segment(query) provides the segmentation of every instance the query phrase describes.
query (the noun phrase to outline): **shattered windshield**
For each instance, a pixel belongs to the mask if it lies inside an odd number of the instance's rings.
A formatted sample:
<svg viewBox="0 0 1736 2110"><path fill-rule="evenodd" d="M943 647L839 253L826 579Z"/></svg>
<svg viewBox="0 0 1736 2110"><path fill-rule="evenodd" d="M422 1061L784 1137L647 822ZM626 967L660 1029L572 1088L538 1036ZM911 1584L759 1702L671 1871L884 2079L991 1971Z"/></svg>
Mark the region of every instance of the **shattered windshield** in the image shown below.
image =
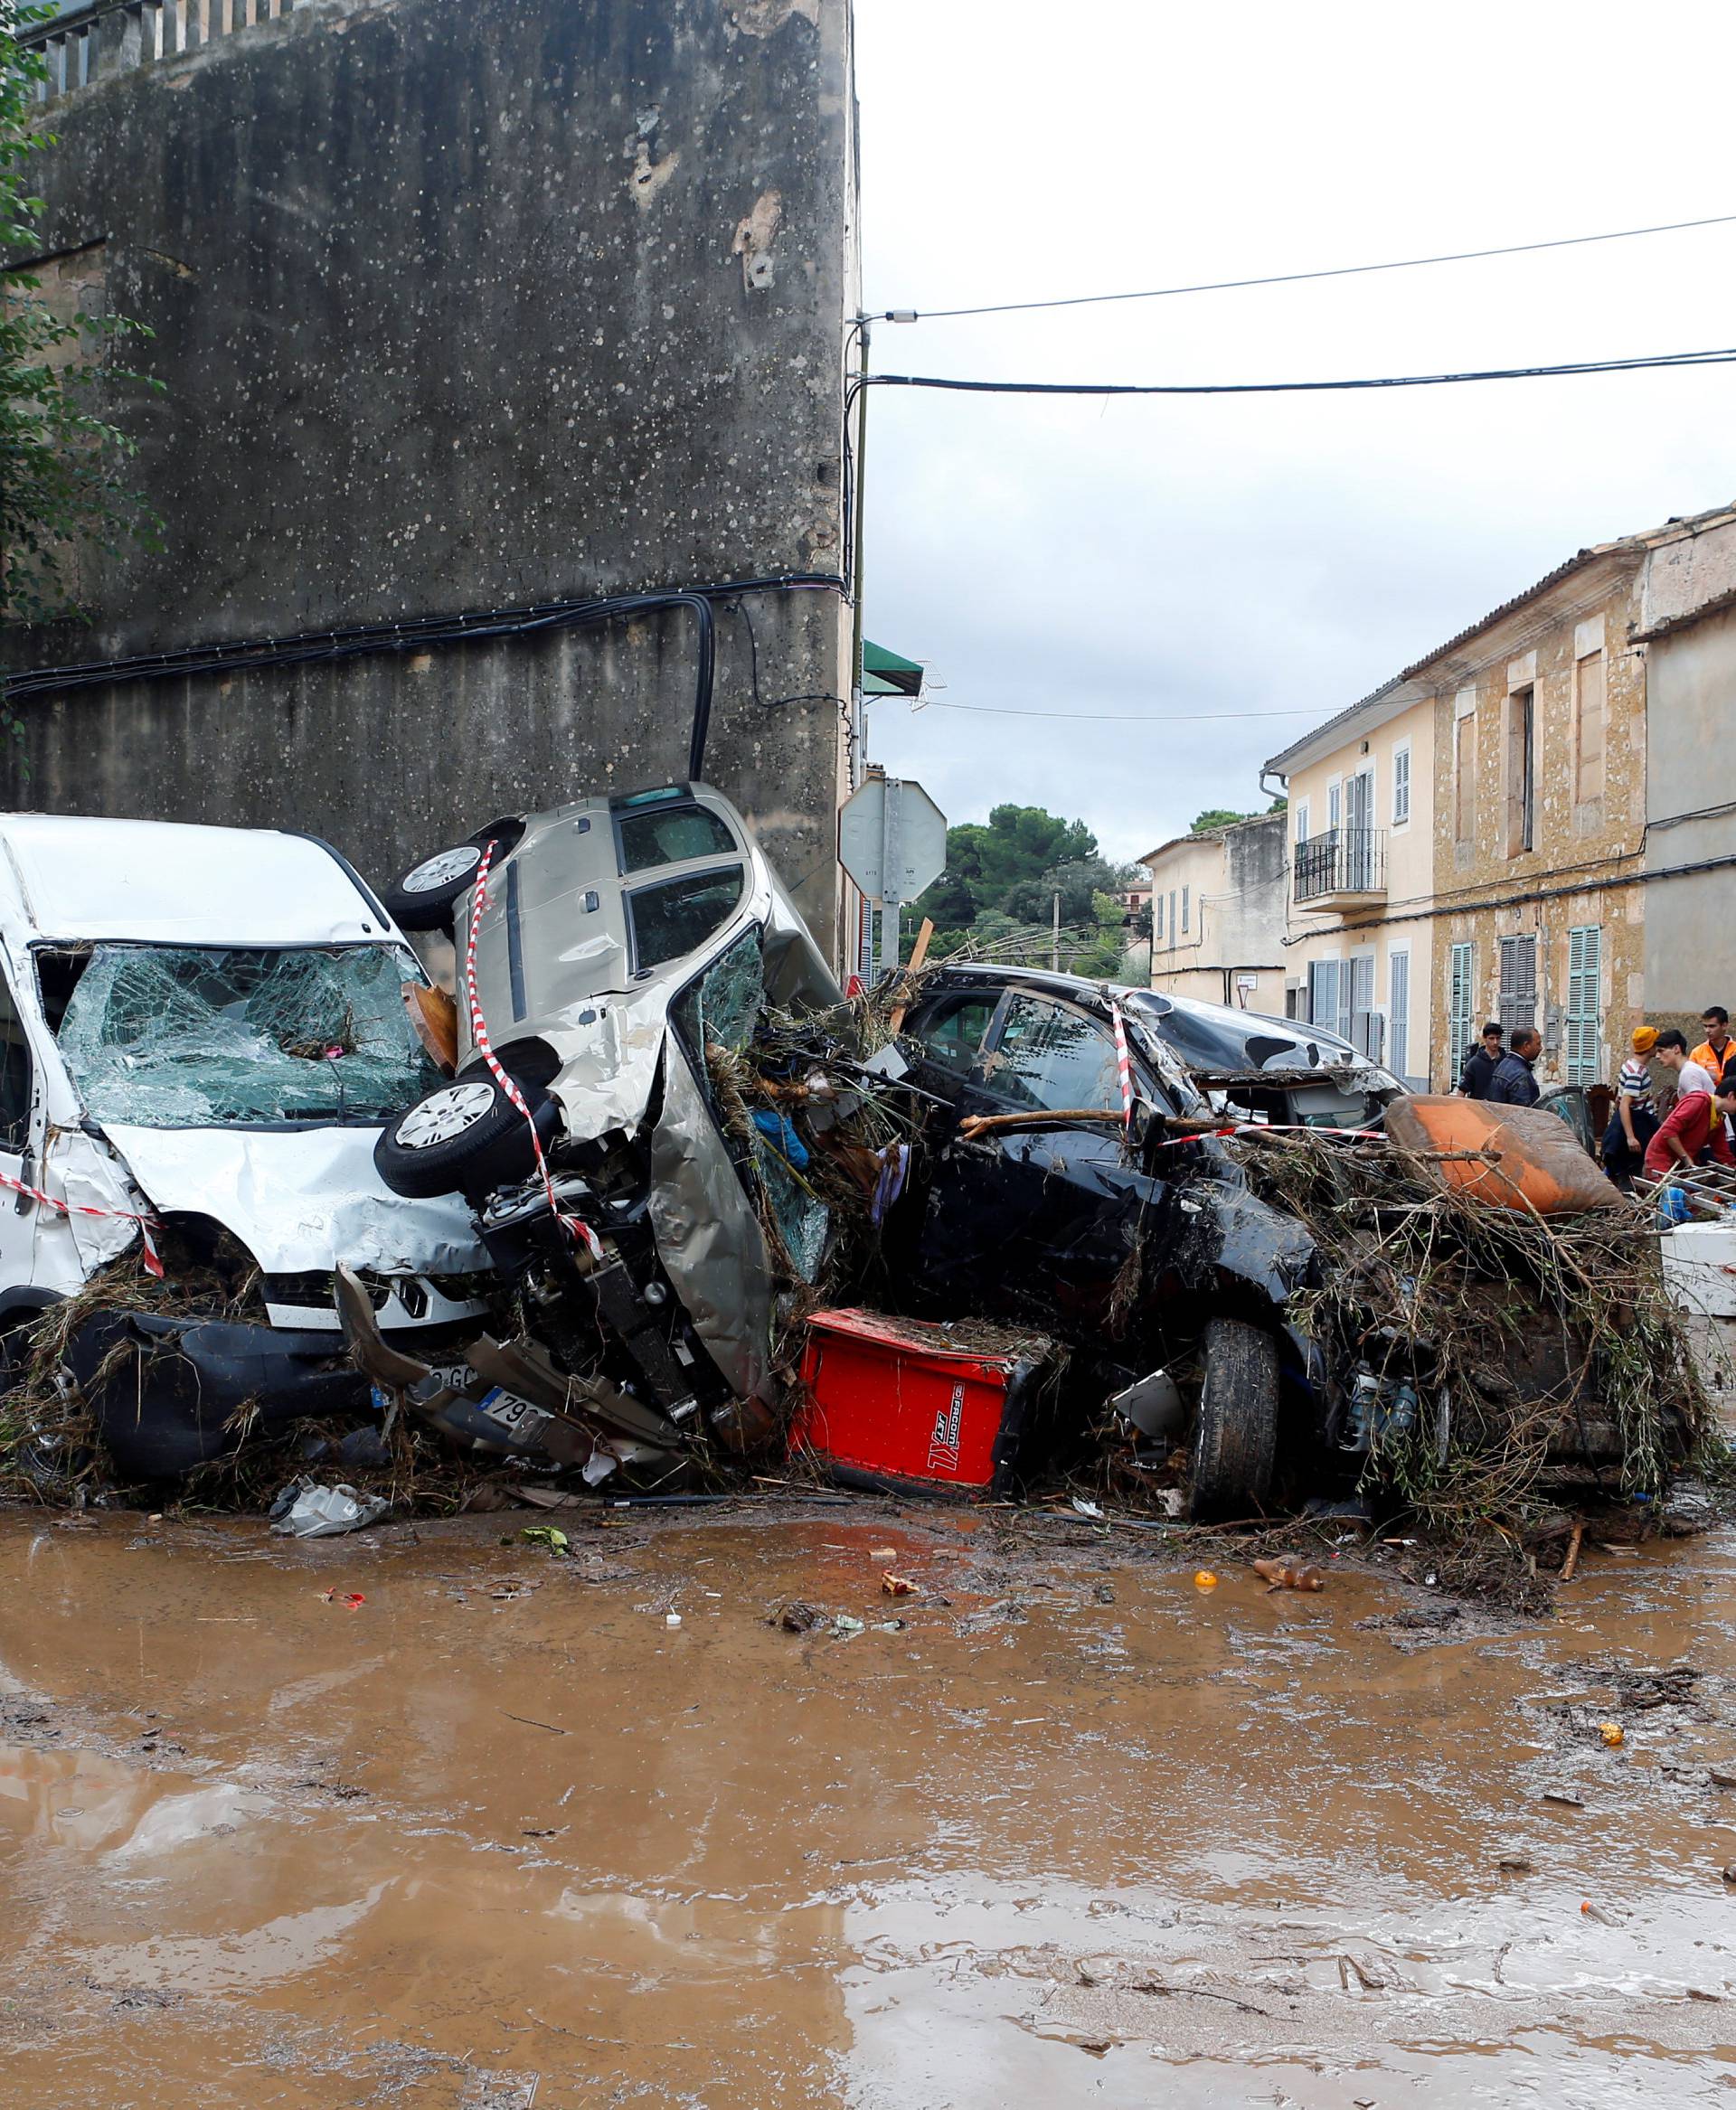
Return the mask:
<svg viewBox="0 0 1736 2110"><path fill-rule="evenodd" d="M1277 1066L1305 1069L1314 1067L1306 1042L1258 1014L1249 1014L1246 1024L1228 1024L1212 1016L1175 1008L1161 1011L1142 1003L1137 1006L1142 1021L1174 1050L1190 1069L1212 1072L1242 1072Z"/></svg>
<svg viewBox="0 0 1736 2110"><path fill-rule="evenodd" d="M92 947L61 1016L57 1034L61 1055L90 1115L98 1120L169 1129L234 1123L376 1121L408 1106L439 1080L412 1031L402 997L402 984L422 979L409 951L386 946L293 949L187 948L100 943Z"/></svg>

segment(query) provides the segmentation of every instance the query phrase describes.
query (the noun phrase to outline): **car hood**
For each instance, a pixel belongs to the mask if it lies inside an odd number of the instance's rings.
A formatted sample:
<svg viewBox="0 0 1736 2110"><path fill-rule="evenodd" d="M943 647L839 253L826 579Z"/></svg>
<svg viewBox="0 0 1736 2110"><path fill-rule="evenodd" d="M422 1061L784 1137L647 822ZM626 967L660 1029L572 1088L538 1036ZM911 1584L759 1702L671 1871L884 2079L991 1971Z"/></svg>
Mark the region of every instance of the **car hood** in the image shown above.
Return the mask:
<svg viewBox="0 0 1736 2110"><path fill-rule="evenodd" d="M269 1274L330 1271L340 1259L360 1269L442 1275L485 1268L490 1264L466 1202L458 1195L410 1201L391 1192L380 1180L372 1160L377 1128L366 1126L269 1132L226 1129L163 1129L105 1123L102 1132L145 1196L160 1210L203 1214L223 1224Z"/></svg>

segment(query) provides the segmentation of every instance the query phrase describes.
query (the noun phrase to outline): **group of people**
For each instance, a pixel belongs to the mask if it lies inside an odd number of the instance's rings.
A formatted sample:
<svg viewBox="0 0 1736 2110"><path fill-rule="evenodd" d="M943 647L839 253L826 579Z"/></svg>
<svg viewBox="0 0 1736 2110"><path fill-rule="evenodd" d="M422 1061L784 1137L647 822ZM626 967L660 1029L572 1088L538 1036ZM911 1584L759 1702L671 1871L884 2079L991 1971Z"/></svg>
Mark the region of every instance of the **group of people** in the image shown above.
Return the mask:
<svg viewBox="0 0 1736 2110"><path fill-rule="evenodd" d="M1615 1107L1603 1143L1604 1168L1618 1185L1628 1186L1637 1171L1655 1180L1678 1168L1709 1162L1736 1166L1730 1138L1736 1120L1736 1046L1725 1008L1712 1004L1702 1016L1704 1041L1691 1050L1682 1031L1645 1025L1633 1030L1631 1054L1620 1069ZM1540 1033L1522 1026L1509 1035L1491 1021L1466 1059L1458 1088L1466 1097L1516 1106L1534 1105L1540 1095L1533 1070L1543 1047Z"/></svg>

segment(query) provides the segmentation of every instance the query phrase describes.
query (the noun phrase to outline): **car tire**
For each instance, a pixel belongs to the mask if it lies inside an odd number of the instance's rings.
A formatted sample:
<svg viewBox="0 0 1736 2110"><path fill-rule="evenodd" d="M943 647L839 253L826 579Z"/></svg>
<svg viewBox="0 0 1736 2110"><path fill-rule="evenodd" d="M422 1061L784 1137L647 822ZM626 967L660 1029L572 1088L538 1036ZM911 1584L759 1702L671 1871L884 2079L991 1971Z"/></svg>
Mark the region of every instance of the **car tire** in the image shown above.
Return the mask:
<svg viewBox="0 0 1736 2110"><path fill-rule="evenodd" d="M529 1124L491 1075L470 1071L432 1090L383 1126L374 1144L374 1164L384 1185L404 1198L424 1199L454 1192L478 1194L528 1176L536 1163ZM559 1120L556 1102L535 1087L521 1086L540 1140L546 1144Z"/></svg>
<svg viewBox="0 0 1736 2110"><path fill-rule="evenodd" d="M1205 1327L1202 1351L1203 1378L1193 1446L1190 1513L1195 1520L1260 1507L1269 1493L1276 1459L1278 1381L1278 1345L1272 1334L1245 1321L1215 1317Z"/></svg>
<svg viewBox="0 0 1736 2110"><path fill-rule="evenodd" d="M472 888L486 846L493 841L496 861L511 852L524 834L523 821L505 818L457 843L421 859L382 890L382 903L400 928L407 932L452 931L457 904Z"/></svg>

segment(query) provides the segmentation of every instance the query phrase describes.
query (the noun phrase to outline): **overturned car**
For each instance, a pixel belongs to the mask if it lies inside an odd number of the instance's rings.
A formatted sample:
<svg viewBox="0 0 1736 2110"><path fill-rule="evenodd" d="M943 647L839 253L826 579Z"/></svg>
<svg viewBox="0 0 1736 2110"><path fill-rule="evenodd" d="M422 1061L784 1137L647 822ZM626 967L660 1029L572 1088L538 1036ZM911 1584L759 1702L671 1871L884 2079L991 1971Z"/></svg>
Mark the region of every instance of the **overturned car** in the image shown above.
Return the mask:
<svg viewBox="0 0 1736 2110"><path fill-rule="evenodd" d="M841 992L782 885L731 804L703 786L679 784L504 820L407 871L387 896L412 928L452 928L463 964L448 1082L438 1085L383 1127L374 1151L381 1179L404 1196L465 1195L512 1302L513 1340L479 1342L467 1379L388 1364L353 1293L344 1313L363 1365L438 1418L464 1414L497 1392L519 1408L520 1448L548 1448L599 1479L622 1465L668 1475L709 1433L736 1443L759 1422L743 1406L772 1399L773 1267L764 1209L784 1198L783 1241L812 1274L826 1221L778 1183L788 1161L746 1116L731 1120L714 1072L746 1047L768 1013L807 1013L842 1003Z"/></svg>

